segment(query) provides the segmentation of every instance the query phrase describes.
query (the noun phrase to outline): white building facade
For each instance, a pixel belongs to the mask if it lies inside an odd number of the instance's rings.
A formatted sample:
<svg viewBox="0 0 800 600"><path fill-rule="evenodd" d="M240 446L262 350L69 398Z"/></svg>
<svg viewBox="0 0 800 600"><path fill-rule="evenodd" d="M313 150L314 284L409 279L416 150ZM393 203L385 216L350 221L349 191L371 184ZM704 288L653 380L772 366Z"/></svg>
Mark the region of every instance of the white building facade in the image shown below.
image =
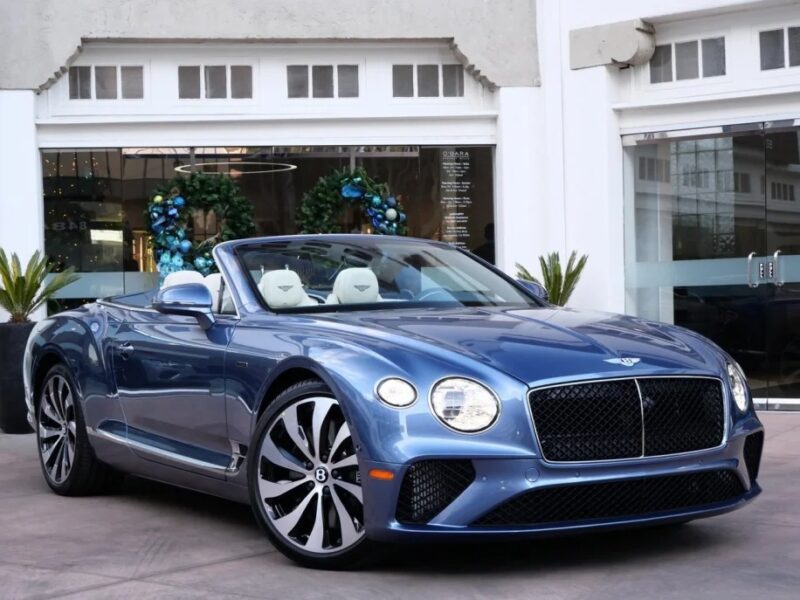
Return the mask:
<svg viewBox="0 0 800 600"><path fill-rule="evenodd" d="M633 314L688 326L716 340L744 365L762 401L787 408L800 394L800 326L792 308L800 284L800 156L795 119L800 119L800 9L797 3L684 0L642 2L570 0L457 1L388 3L360 2L184 2L136 4L93 1L14 5L3 0L3 36L12 50L0 62L0 247L26 255L40 248L57 262L78 267L84 278L65 292L65 302L136 290L151 283L143 212L154 187L181 166L223 162L254 204L260 234L293 233L293 214L304 191L331 169L362 166L405 198L412 235L449 240L470 249L485 248L493 225L495 262L511 274L517 261L536 271L536 256L554 250L589 254L588 267L570 305ZM291 165L292 172L257 173L230 166L238 162Z"/></svg>

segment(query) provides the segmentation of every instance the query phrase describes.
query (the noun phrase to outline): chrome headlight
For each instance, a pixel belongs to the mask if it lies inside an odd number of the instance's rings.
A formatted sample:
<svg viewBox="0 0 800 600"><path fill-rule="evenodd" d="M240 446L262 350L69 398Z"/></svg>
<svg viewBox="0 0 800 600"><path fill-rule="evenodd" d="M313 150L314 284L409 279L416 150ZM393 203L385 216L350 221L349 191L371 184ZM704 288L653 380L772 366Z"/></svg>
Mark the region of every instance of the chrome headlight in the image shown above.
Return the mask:
<svg viewBox="0 0 800 600"><path fill-rule="evenodd" d="M378 398L387 405L397 408L402 408L407 407L413 404L417 397L417 392L413 385L403 379L392 377L383 380L377 385L375 391Z"/></svg>
<svg viewBox="0 0 800 600"><path fill-rule="evenodd" d="M447 426L460 432L473 433L488 429L496 420L500 411L500 403L495 393L485 386L470 379L454 377L441 380L434 387L431 392L431 409L440 421Z"/></svg>
<svg viewBox="0 0 800 600"><path fill-rule="evenodd" d="M748 407L748 399L746 379L741 367L736 363L728 362L726 368L730 387L733 399L738 409L742 412L746 412Z"/></svg>

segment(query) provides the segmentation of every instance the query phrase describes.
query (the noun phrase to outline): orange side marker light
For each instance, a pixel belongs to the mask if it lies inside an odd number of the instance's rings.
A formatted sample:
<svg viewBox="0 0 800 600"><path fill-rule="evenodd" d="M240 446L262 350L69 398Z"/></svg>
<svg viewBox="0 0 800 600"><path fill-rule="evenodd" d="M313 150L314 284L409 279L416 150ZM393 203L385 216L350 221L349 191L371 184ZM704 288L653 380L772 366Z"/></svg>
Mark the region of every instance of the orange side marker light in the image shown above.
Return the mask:
<svg viewBox="0 0 800 600"><path fill-rule="evenodd" d="M368 472L370 477L375 479L387 481L394 479L394 473L391 471L379 469L372 469Z"/></svg>

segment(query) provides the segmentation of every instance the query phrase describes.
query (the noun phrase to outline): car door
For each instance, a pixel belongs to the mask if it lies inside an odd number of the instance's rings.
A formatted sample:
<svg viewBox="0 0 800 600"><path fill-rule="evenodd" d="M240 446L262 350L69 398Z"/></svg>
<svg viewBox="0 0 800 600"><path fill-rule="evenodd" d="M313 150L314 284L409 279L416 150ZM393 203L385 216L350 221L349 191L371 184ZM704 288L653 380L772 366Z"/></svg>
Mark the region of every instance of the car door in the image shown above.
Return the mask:
<svg viewBox="0 0 800 600"><path fill-rule="evenodd" d="M152 310L132 310L113 338L113 365L119 398L127 425L128 442L134 452L143 458L223 479L231 460L231 448L227 433L224 390L225 352L236 324L236 317L219 315L216 323L206 330L192 317L165 315Z"/></svg>

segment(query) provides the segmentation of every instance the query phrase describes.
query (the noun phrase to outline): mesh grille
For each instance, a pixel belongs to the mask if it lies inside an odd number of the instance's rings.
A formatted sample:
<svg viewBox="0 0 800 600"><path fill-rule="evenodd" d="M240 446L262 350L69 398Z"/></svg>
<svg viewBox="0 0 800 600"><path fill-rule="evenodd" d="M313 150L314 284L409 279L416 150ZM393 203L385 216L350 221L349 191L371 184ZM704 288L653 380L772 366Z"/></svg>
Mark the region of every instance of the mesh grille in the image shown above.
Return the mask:
<svg viewBox="0 0 800 600"><path fill-rule="evenodd" d="M473 524L480 526L506 526L531 525L646 515L713 504L733 499L745 493L742 483L734 471L711 471L706 472L567 486L536 489L516 497L492 510Z"/></svg>
<svg viewBox="0 0 800 600"><path fill-rule="evenodd" d="M639 384L641 389L645 431L645 456L653 456L685 452L714 447L721 444L724 431L724 417L722 389L718 381L697 378L693 379L668 378L664 379L640 379Z"/></svg>
<svg viewBox="0 0 800 600"><path fill-rule="evenodd" d="M407 469L401 487L395 516L400 523L426 523L440 512L454 500L475 480L475 470L470 460L430 460L415 463Z"/></svg>
<svg viewBox="0 0 800 600"><path fill-rule="evenodd" d="M585 383L533 390L529 397L532 414L543 456L549 461L575 461L621 459L677 453L715 447L721 444L724 433L724 403L721 384L718 380L699 378L643 378Z"/></svg>
<svg viewBox="0 0 800 600"><path fill-rule="evenodd" d="M764 439L764 435L763 431L759 431L748 436L745 441L744 448L744 459L751 485L755 482L758 476Z"/></svg>
<svg viewBox="0 0 800 600"><path fill-rule="evenodd" d="M529 397L533 417L543 454L548 460L561 461L594 460L637 457L642 453L641 406L635 382L631 379L596 383L563 386L534 390Z"/></svg>

